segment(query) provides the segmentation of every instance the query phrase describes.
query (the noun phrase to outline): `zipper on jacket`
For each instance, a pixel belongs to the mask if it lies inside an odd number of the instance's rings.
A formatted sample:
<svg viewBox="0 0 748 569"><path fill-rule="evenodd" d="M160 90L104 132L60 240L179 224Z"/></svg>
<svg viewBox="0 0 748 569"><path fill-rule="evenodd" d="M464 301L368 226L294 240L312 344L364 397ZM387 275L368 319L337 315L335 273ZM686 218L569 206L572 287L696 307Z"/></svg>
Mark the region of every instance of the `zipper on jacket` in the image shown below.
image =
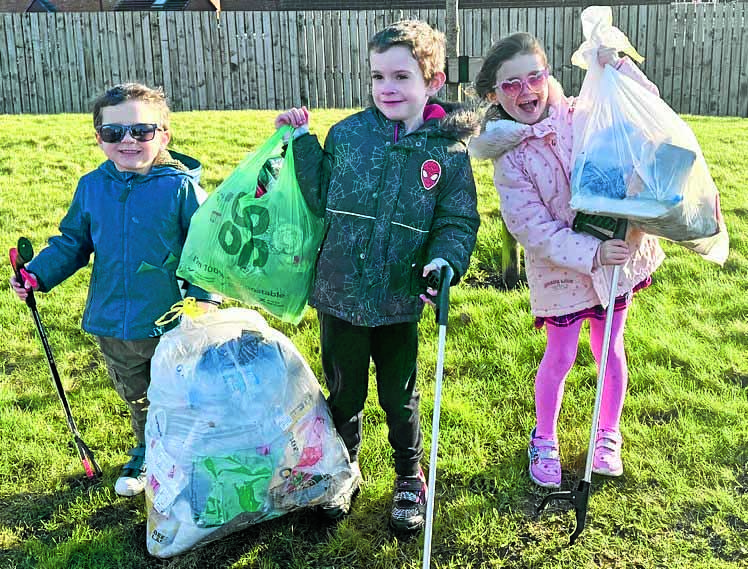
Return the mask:
<svg viewBox="0 0 748 569"><path fill-rule="evenodd" d="M128 299L127 291L129 286L127 269L129 261L127 257L127 248L126 244L128 235L126 234L128 214L127 199L132 188L132 177L127 182L123 195L124 197L123 201L124 205L123 209L122 230L122 240L123 278L123 294L124 300L122 330L124 339L128 337Z"/></svg>
<svg viewBox="0 0 748 569"><path fill-rule="evenodd" d="M119 202L123 203L126 201L130 191L131 191L132 185L132 179L128 180L126 185L121 194L119 195L118 200Z"/></svg>

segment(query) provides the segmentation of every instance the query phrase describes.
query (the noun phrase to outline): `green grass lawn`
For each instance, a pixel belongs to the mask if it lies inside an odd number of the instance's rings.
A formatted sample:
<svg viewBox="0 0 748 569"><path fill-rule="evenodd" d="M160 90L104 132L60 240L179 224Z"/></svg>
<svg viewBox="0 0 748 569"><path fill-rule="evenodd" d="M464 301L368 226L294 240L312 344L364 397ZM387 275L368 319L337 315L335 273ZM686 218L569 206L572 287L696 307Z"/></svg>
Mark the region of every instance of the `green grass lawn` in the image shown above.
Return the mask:
<svg viewBox="0 0 748 569"><path fill-rule="evenodd" d="M499 267L500 233L498 205L489 162L475 163L483 223L467 280L453 290L444 377L432 566L443 568L748 568L748 119L686 117L699 139L718 187L731 239L731 256L721 269L676 245L664 243L668 259L655 275L655 284L635 297L626 333L630 380L623 421L625 475L617 479L594 478L587 528L575 547L566 547L574 516L567 506L558 505L539 518L534 511L545 493L527 479L526 442L534 421L533 378L545 345L544 333L533 329L527 289L503 292L490 286ZM38 301L79 430L96 455L105 475L100 484L88 485L72 444L29 311L6 286L11 271L6 259L0 272L0 568L370 568L393 569L421 567L422 537L403 540L386 530L393 474L384 420L373 389L365 411L361 465L365 482L351 516L337 526L326 524L310 512L299 512L267 522L176 558L161 561L146 554L144 496L129 499L116 496L112 487L133 441L125 406L112 389L94 339L79 329L90 271L84 269ZM0 247L4 256L20 235L29 236L37 249L53 234L71 199L78 178L102 162L88 115L22 116L0 116ZM271 134L274 111L175 113L173 147L204 162L203 185L211 192L244 155ZM595 387L595 368L584 329L577 364L569 376L559 427L565 489L582 475ZM430 309L421 323L420 379L426 448L430 443L437 332ZM270 320L295 343L321 378L316 315L310 310L298 327ZM311 130L321 135L347 111L314 111Z"/></svg>

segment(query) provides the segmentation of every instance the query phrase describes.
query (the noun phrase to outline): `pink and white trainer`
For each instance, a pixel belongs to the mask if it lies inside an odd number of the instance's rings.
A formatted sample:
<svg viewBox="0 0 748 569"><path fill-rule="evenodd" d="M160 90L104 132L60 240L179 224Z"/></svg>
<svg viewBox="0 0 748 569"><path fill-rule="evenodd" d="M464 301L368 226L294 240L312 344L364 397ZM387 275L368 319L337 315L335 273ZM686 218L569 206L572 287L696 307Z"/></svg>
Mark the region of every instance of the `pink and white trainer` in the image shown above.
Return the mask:
<svg viewBox="0 0 748 569"><path fill-rule="evenodd" d="M597 431L594 454L592 471L597 474L613 477L621 476L623 472L622 457L621 459L622 438L620 433L601 429Z"/></svg>
<svg viewBox="0 0 748 569"><path fill-rule="evenodd" d="M529 475L533 482L539 486L547 488L559 488L561 483L561 468L558 444L556 440L541 438L535 436L535 428L531 433L528 449L529 463Z"/></svg>

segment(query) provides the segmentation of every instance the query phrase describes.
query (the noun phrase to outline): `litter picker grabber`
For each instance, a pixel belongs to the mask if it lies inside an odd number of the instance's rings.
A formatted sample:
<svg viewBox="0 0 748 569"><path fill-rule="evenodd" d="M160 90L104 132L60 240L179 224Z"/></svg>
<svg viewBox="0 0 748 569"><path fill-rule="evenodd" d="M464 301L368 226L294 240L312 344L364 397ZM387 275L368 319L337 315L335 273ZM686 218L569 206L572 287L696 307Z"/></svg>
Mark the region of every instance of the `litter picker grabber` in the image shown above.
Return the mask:
<svg viewBox="0 0 748 569"><path fill-rule="evenodd" d="M608 356L617 285L621 265L615 265L613 271L610 294L607 307L602 348L597 379L596 396L593 413L584 476L578 483L577 488L567 491L551 493L543 499L538 509L538 513L542 512L552 500L568 501L573 504L576 516L576 527L570 537L570 545L574 544L585 527L590 490L593 460L606 369ZM604 240L625 238L627 223L627 219L619 219L596 215L578 213L573 221L572 229L577 232L585 232Z"/></svg>
<svg viewBox="0 0 748 569"><path fill-rule="evenodd" d="M26 298L26 304L30 309L47 358L48 365L54 381L57 392L65 413L68 426L73 435L80 458L88 478L100 477L102 472L91 451L82 439L78 431L69 406L51 350L46 332L43 326L37 308L35 298L32 287ZM25 236L18 239L17 247L9 250L10 262L16 277L19 282L36 286L35 278L25 270L24 266L33 259L34 253L31 242Z"/></svg>
<svg viewBox="0 0 748 569"><path fill-rule="evenodd" d="M429 467L424 543L423 569L429 569L430 565L436 475L441 397L444 363L444 355L448 320L449 298L449 290L453 275L453 269L447 265L441 268L437 287L438 293L436 301L436 321L439 327L437 365L436 369L436 379L432 425L432 432Z"/></svg>

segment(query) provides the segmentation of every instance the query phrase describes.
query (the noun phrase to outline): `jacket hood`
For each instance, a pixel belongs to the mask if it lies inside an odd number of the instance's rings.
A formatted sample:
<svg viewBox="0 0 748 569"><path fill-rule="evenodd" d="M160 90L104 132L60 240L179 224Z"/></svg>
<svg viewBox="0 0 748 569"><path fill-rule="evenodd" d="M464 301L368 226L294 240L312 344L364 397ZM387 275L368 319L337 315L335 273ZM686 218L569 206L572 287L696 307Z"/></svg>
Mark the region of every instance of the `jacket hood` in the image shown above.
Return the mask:
<svg viewBox="0 0 748 569"><path fill-rule="evenodd" d="M148 174L142 175L144 177L157 177L169 175L173 175L176 170L185 174L191 178L195 183L199 183L199 179L202 171L202 165L198 160L187 155L171 150L164 150L155 157L152 169ZM123 180L140 175L129 172L123 172L119 171L111 160L108 160L99 167L108 175L117 180Z"/></svg>
<svg viewBox="0 0 748 569"><path fill-rule="evenodd" d="M485 131L471 140L468 146L468 152L474 159L496 159L514 148L527 138L533 135L532 127L512 120L501 119L487 122Z"/></svg>
<svg viewBox="0 0 748 569"><path fill-rule="evenodd" d="M477 113L463 104L443 101L431 97L424 109L424 125L420 128L433 132L439 133L447 137L467 143L470 138L480 133L480 121ZM389 121L374 104L373 100L370 95L369 99L370 107L377 117L383 121Z"/></svg>
<svg viewBox="0 0 748 569"><path fill-rule="evenodd" d="M490 109L484 112L485 123L483 132L478 136L471 139L468 148L469 154L475 159L490 159L494 160L513 149L526 139L534 136L541 137L548 133L549 129L545 123L547 118L533 125L529 125L509 119L501 118L499 114ZM548 102L549 116L555 112L554 107L563 102L565 98L562 87L555 78L550 76Z"/></svg>
<svg viewBox="0 0 748 569"><path fill-rule="evenodd" d="M464 107L458 106L453 106L451 110L447 110L443 104L437 103L444 108L447 114L439 120L439 124L438 128L447 135L453 138L466 142L472 137L476 135L480 132L480 126L478 117L476 113Z"/></svg>

